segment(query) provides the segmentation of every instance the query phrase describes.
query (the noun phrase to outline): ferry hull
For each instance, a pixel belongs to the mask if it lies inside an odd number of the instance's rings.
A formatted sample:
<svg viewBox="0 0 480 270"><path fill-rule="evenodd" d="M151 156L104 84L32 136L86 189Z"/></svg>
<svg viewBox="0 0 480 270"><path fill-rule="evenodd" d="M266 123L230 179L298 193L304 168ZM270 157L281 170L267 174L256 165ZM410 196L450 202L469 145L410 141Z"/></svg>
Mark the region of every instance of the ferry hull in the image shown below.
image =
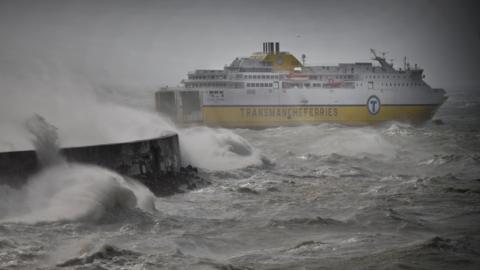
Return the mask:
<svg viewBox="0 0 480 270"><path fill-rule="evenodd" d="M388 121L398 121L419 124L431 119L440 105L436 104L412 105L388 105L384 104L376 114L372 114L365 105L316 105L294 106L205 106L202 108L203 118L203 123L210 126L235 127L244 128L259 127L290 126L306 124L316 124L328 122L338 123L352 125L360 125L373 124Z"/></svg>

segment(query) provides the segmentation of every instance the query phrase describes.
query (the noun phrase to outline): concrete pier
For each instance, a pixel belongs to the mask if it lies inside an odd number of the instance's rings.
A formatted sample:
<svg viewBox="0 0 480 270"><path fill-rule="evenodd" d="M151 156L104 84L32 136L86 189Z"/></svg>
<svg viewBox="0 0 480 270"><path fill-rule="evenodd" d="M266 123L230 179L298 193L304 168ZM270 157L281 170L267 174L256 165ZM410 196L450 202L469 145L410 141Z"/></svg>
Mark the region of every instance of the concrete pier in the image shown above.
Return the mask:
<svg viewBox="0 0 480 270"><path fill-rule="evenodd" d="M142 182L156 194L163 195L170 194L176 191L180 185L191 185L190 177L197 178L193 173L193 171L182 167L178 135L173 133L161 137L143 140L119 143L63 148L61 150L62 156L68 161L90 164L93 164L113 170L120 174L134 178ZM22 185L27 181L29 176L33 175L41 169L34 149L29 151L0 152L0 184L6 184L14 187L18 187Z"/></svg>

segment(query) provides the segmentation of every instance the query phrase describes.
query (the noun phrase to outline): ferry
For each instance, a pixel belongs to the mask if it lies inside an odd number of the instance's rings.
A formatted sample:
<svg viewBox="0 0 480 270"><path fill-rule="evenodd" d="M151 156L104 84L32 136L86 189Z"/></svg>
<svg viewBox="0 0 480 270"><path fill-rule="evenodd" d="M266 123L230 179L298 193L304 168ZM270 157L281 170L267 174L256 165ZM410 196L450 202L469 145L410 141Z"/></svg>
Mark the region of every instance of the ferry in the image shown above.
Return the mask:
<svg viewBox="0 0 480 270"><path fill-rule="evenodd" d="M446 92L442 89L430 87L424 80L424 71L415 64L412 68L405 60L403 68L394 68L394 64L386 61L385 54L380 55L371 48L374 63L370 62L341 63L337 65L310 66L305 64L305 55L299 60L289 52L281 51L279 42L263 42L263 51L254 53L250 56L236 58L222 69L199 69L189 73L178 87L163 87L155 93L156 107L157 111L172 118L176 122L182 124L197 124L233 128L257 128L290 125L315 124L327 122L355 125L373 124L388 121L398 121L416 124L423 123L431 119L437 110L447 99Z"/></svg>

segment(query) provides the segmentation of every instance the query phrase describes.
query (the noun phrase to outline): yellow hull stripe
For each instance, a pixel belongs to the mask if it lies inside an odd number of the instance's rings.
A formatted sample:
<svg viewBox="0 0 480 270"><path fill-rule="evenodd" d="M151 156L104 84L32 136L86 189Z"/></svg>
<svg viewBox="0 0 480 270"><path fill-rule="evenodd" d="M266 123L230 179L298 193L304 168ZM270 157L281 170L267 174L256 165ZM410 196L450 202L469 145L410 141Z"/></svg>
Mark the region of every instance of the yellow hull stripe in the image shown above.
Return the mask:
<svg viewBox="0 0 480 270"><path fill-rule="evenodd" d="M332 106L312 105L314 106L205 106L202 108L204 124L212 126L239 127L260 127L290 125L310 124L314 124L326 122L331 122L349 124L367 124L391 120L402 121L417 123L431 119L439 105L382 105L380 111L374 115L370 114L366 105L354 105Z"/></svg>

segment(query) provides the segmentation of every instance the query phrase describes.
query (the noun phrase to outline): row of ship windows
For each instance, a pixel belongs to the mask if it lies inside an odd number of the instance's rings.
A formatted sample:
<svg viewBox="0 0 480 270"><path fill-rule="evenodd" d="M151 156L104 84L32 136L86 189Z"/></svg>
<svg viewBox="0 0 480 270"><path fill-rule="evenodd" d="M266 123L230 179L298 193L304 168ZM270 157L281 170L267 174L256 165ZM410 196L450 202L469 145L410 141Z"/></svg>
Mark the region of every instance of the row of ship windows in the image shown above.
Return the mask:
<svg viewBox="0 0 480 270"><path fill-rule="evenodd" d="M352 80L354 79L354 75L337 75L336 74L335 79L347 79ZM313 75L314 79L321 80L322 78L322 76L314 76ZM333 78L333 76L326 76L326 78Z"/></svg>
<svg viewBox="0 0 480 270"><path fill-rule="evenodd" d="M245 75L237 74L236 78L239 79L243 78L248 79L275 79L277 80L281 78L285 78L285 75ZM211 75L209 76L190 76L190 79L195 80L220 79L226 79L226 75L219 75L215 76ZM308 79L315 80L322 80L322 78L334 78L334 75L310 75ZM389 75L368 75L364 77L367 79L374 79L378 78L389 79L390 75ZM334 79L354 79L354 75L336 75ZM407 76L395 75L391 75L391 78L402 78L406 80Z"/></svg>
<svg viewBox="0 0 480 270"><path fill-rule="evenodd" d="M390 75L368 75L364 77L367 79L373 79L377 78L379 79L381 78L386 79L384 78L389 79L390 77ZM407 77L406 75L400 76L402 75L391 75L392 78L401 78L406 79Z"/></svg>
<svg viewBox="0 0 480 270"><path fill-rule="evenodd" d="M275 79L277 80L281 78L285 78L285 75L274 75L268 74L264 75L246 74L248 75L237 74L236 78L239 79L243 78L248 79ZM226 75L209 75L207 76L190 76L190 79L195 80L219 79L226 79ZM333 75L310 75L308 79L317 80L322 80L322 78L333 78ZM390 75L368 75L364 77L367 79L374 79L378 78L389 79ZM336 75L334 79L354 79L354 75ZM406 75L400 76L402 75L391 75L391 79L392 78L401 78L406 79L407 77Z"/></svg>
<svg viewBox="0 0 480 270"><path fill-rule="evenodd" d="M246 87L273 87L273 83L246 83Z"/></svg>
<svg viewBox="0 0 480 270"><path fill-rule="evenodd" d="M353 88L364 85L362 83L358 83L348 82L343 81L343 82L316 83L309 83L287 82L282 82L282 88L286 88L303 87L307 88L312 87L317 87L328 88L341 86L347 88ZM385 87L410 86L426 86L426 83L422 82L400 83L383 83L377 84ZM194 84L188 85L187 88L191 87L195 88L202 87L227 87L227 84L223 82L211 82L213 83L208 83ZM274 85L273 83L261 82L256 83L246 83L245 86L248 87L273 87ZM233 84L228 84L229 88L243 88L242 83L235 83ZM373 82L369 82L369 84L373 84ZM274 88L278 88L278 85Z"/></svg>
<svg viewBox="0 0 480 270"><path fill-rule="evenodd" d="M311 87L315 87L330 88L336 86L340 86L347 88L355 88L355 86L363 86L363 84L361 83L354 84L353 82L348 82L326 83L303 83L305 84L300 83L296 83L282 82L282 88L286 88L303 87L307 88ZM383 83L382 81L381 86L389 86L393 87L402 86L426 86L426 84L422 82L404 83ZM246 87L271 87L274 85L271 83L246 83Z"/></svg>
<svg viewBox="0 0 480 270"><path fill-rule="evenodd" d="M282 88L307 88L314 87L331 89L332 88L351 88L351 89L355 88L355 83L351 82L340 82L320 83L299 83L283 82L282 84Z"/></svg>
<svg viewBox="0 0 480 270"><path fill-rule="evenodd" d="M310 80L314 80L331 79L335 78L336 79L347 79L352 80L354 79L354 75L335 75L337 76L329 75L312 75L308 76ZM280 79L288 77L285 75L270 75L266 74L268 75L243 75L243 78L248 79ZM242 78L242 74L237 74L237 78L240 79Z"/></svg>
<svg viewBox="0 0 480 270"><path fill-rule="evenodd" d="M405 83L383 83L382 81L381 86L388 86L386 87L391 86L395 87L398 86L426 86L426 83L422 82Z"/></svg>
<svg viewBox="0 0 480 270"><path fill-rule="evenodd" d="M185 86L187 88L193 88L212 87L218 87L237 88L244 88L244 84L240 82L199 82L197 83L186 83Z"/></svg>
<svg viewBox="0 0 480 270"><path fill-rule="evenodd" d="M278 75L274 75L268 74L264 75L260 75L246 74L247 75L243 75L243 78L250 79L275 79L277 80L283 76ZM237 74L237 78L242 78L242 75L243 74Z"/></svg>
<svg viewBox="0 0 480 270"><path fill-rule="evenodd" d="M189 79L194 80L199 80L216 79L226 79L226 75L210 75L206 76L189 76Z"/></svg>

